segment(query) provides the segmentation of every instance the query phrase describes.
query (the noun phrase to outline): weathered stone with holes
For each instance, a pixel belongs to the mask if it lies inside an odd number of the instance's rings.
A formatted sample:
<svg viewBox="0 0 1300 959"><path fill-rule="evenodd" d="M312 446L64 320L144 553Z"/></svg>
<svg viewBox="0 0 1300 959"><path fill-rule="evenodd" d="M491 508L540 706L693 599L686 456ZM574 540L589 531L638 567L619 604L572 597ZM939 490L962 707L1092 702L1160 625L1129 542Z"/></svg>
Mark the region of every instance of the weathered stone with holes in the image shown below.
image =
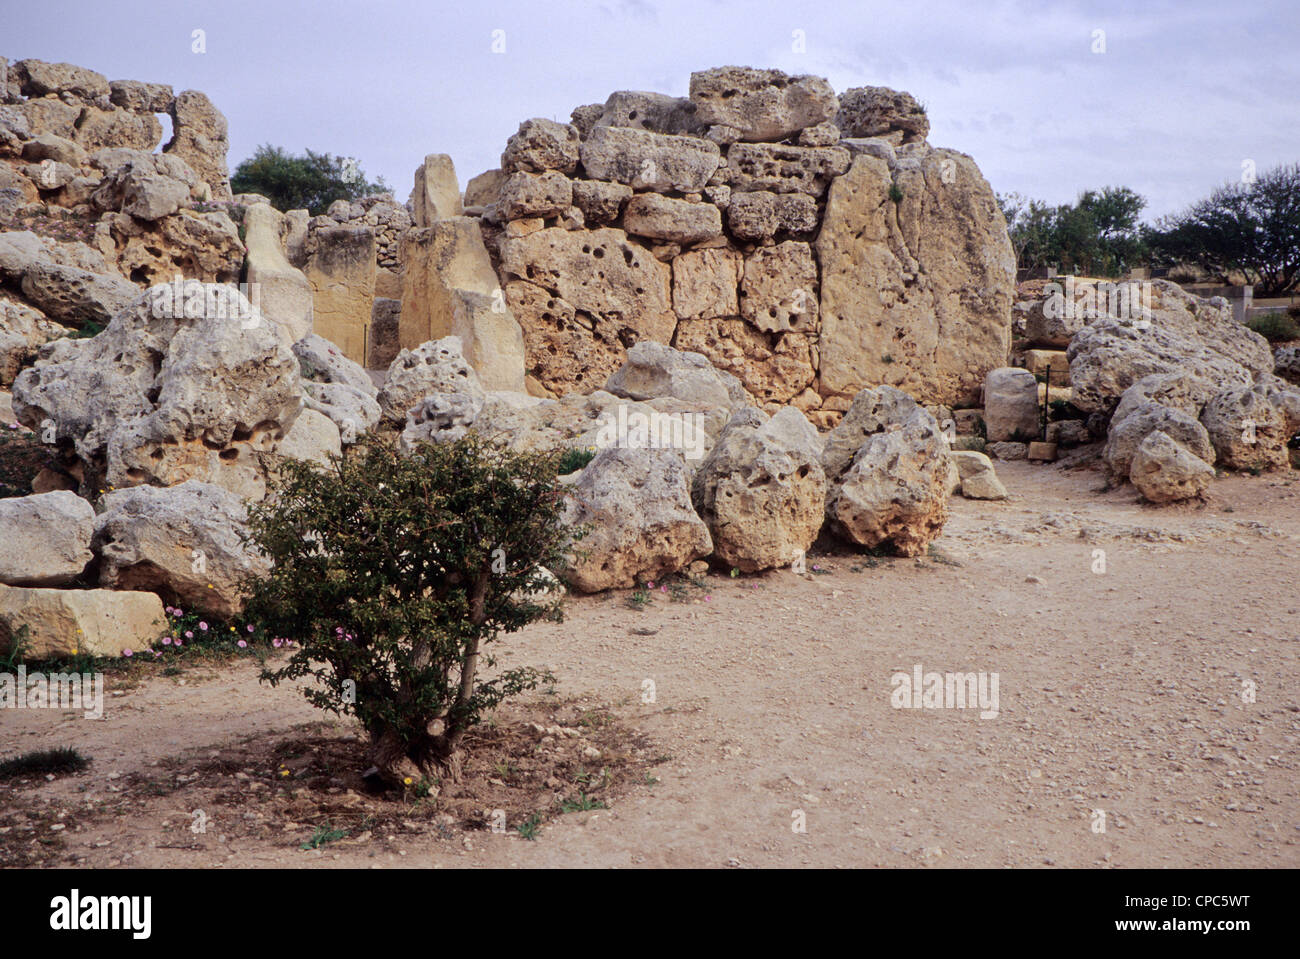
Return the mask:
<svg viewBox="0 0 1300 959"><path fill-rule="evenodd" d="M763 143L738 143L731 147L727 156L727 181L734 193L758 191L767 191L780 194L799 193L821 198L831 182L849 169L851 154L841 147L805 147Z"/></svg>
<svg viewBox="0 0 1300 959"><path fill-rule="evenodd" d="M1208 487L1215 475L1214 468L1161 430L1154 430L1143 439L1132 459L1129 478L1144 498L1153 503L1162 504L1200 496Z"/></svg>
<svg viewBox="0 0 1300 959"><path fill-rule="evenodd" d="M899 133L900 144L926 140L929 130L929 121L924 109L912 95L884 87L861 87L847 90L839 97L839 109L835 122L844 137L859 138L886 137Z"/></svg>
<svg viewBox="0 0 1300 959"><path fill-rule="evenodd" d="M119 590L142 590L158 594L169 604L201 611L226 620L243 611L242 580L247 576L264 576L270 569L270 560L246 544L240 535L247 533L247 509L242 499L227 490L204 482L190 481L164 489L148 486L110 492L103 497L103 512L95 519L93 549L100 558L99 585Z"/></svg>
<svg viewBox="0 0 1300 959"><path fill-rule="evenodd" d="M834 119L840 103L826 79L809 75L791 76L780 71L739 67L722 67L693 73L690 82L690 98L695 107L695 117L703 124L728 126L738 131L739 138L748 141L780 140L805 129Z"/></svg>
<svg viewBox="0 0 1300 959"><path fill-rule="evenodd" d="M610 447L599 452L570 487L572 497L566 501L564 521L567 526L591 525L591 532L579 542L572 562L563 575L569 585L583 593L615 588L628 588L640 582L656 580L710 554L714 547L707 527L692 508L686 464L680 452L672 449L637 449Z"/></svg>
<svg viewBox="0 0 1300 959"><path fill-rule="evenodd" d="M502 156L501 169L508 174L520 171L538 173L555 170L565 174L573 174L579 160L580 138L577 130L571 125L540 118L524 121L510 139Z"/></svg>
<svg viewBox="0 0 1300 959"><path fill-rule="evenodd" d="M821 530L825 513L826 479L820 463L820 441L816 431L798 410L786 406L771 418L754 407L746 407L734 414L693 480L693 500L712 537L715 556L728 565L747 573L786 565L802 558Z"/></svg>
<svg viewBox="0 0 1300 959"><path fill-rule="evenodd" d="M655 194L639 194L630 199L624 212L624 228L628 233L658 240L683 244L691 244L715 238L722 234L722 221L719 209L711 204L688 202Z"/></svg>
<svg viewBox="0 0 1300 959"><path fill-rule="evenodd" d="M818 270L809 244L796 241L786 241L774 246L762 247L746 258L740 289L741 315L758 329L767 332L789 332L812 333L818 328Z"/></svg>
<svg viewBox="0 0 1300 959"><path fill-rule="evenodd" d="M739 192L728 203L728 226L733 236L740 240L759 241L772 238L781 233L804 234L815 232L819 223L816 201L810 196L800 193L777 194L767 191Z"/></svg>
<svg viewBox="0 0 1300 959"><path fill-rule="evenodd" d="M519 172L510 175L502 185L498 201L499 214L503 220L516 220L528 217L549 217L564 213L573 203L573 182L565 175L555 170L539 174Z"/></svg>
<svg viewBox="0 0 1300 959"><path fill-rule="evenodd" d="M589 178L627 184L634 189L658 192L678 191L684 193L701 192L719 165L720 153L716 144L694 138L668 135L630 128L597 126L582 144L581 155L584 170Z"/></svg>

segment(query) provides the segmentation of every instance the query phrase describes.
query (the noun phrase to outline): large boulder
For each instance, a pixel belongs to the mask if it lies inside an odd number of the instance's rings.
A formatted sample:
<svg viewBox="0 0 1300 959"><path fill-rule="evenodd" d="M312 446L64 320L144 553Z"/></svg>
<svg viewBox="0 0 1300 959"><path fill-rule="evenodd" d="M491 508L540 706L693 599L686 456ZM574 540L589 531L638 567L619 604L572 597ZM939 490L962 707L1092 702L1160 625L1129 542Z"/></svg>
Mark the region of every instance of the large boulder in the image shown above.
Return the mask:
<svg viewBox="0 0 1300 959"><path fill-rule="evenodd" d="M256 290L257 302L263 314L278 324L294 342L311 333L313 328L313 288L306 276L290 264L284 252L280 239L285 229L285 216L268 204L259 203L245 209L243 222L245 233L247 278L252 290Z"/></svg>
<svg viewBox="0 0 1300 959"><path fill-rule="evenodd" d="M781 194L797 193L820 198L831 182L849 169L852 154L842 147L809 147L762 143L736 143L727 152L726 181L735 193L763 191Z"/></svg>
<svg viewBox="0 0 1300 959"><path fill-rule="evenodd" d="M1202 494L1214 478L1215 472L1213 467L1161 430L1154 430L1143 439L1132 459L1129 478L1144 498L1153 503L1162 504L1192 498Z"/></svg>
<svg viewBox="0 0 1300 959"><path fill-rule="evenodd" d="M666 396L636 402L599 389L588 395L570 394L558 399L544 399L507 391L430 393L408 410L402 442L405 449L420 441L447 442L462 436L471 427L488 440L518 451L553 452L577 449L595 450L617 446L634 449L676 448L690 470L706 457L731 414L730 407Z"/></svg>
<svg viewBox="0 0 1300 959"><path fill-rule="evenodd" d="M626 362L609 379L605 386L607 392L635 400L648 400L660 397L671 397L690 402L737 409L748 404L749 398L736 377L713 367L702 354L681 351L646 340L628 350Z"/></svg>
<svg viewBox="0 0 1300 959"><path fill-rule="evenodd" d="M330 466L342 453L342 429L325 413L309 407L303 409L283 438L276 444L275 451L278 455L295 460L315 463L324 466ZM357 436L350 432L349 437L354 440Z"/></svg>
<svg viewBox="0 0 1300 959"><path fill-rule="evenodd" d="M97 589L81 590L0 586L0 652L11 652L18 633L26 626L25 656L28 660L65 659L81 655L114 657L148 648L162 635L166 619L162 601L154 594Z"/></svg>
<svg viewBox="0 0 1300 959"><path fill-rule="evenodd" d="M712 318L684 319L679 322L675 342L678 349L700 353L718 370L736 376L744 388L760 403L789 403L802 395L816 397L811 388L816 376L812 341L809 334L764 332L737 316L722 315ZM673 265L677 279L676 263L684 258L684 253Z"/></svg>
<svg viewBox="0 0 1300 959"><path fill-rule="evenodd" d="M1217 457L1217 463L1226 468L1258 471L1290 468L1288 442L1293 434L1284 411L1263 393L1250 388L1240 387L1220 392L1207 402L1201 414L1201 419Z"/></svg>
<svg viewBox="0 0 1300 959"><path fill-rule="evenodd" d="M695 117L701 123L731 127L737 131L739 139L747 141L773 141L783 139L806 128L834 119L840 103L829 83L823 78L808 75L790 76L778 70L728 66L692 73L690 81L690 99L695 108Z"/></svg>
<svg viewBox="0 0 1300 959"><path fill-rule="evenodd" d="M1033 374L1022 368L1004 367L989 371L984 382L984 416L988 441L1027 441L1038 436L1040 431L1037 381Z"/></svg>
<svg viewBox="0 0 1300 959"><path fill-rule="evenodd" d="M618 182L640 191L695 193L701 192L719 165L721 157L717 144L696 138L661 134L628 127L601 126L594 129L581 145L581 160L587 176L591 179Z"/></svg>
<svg viewBox="0 0 1300 959"><path fill-rule="evenodd" d="M722 233L722 217L717 207L707 203L693 203L652 193L635 195L627 204L624 213L624 228L628 233L656 240L681 244L692 244L719 237Z"/></svg>
<svg viewBox="0 0 1300 959"><path fill-rule="evenodd" d="M48 341L68 334L68 329L47 319L38 311L26 305L6 298L0 293L0 388L8 388L21 370L35 358L40 347Z"/></svg>
<svg viewBox="0 0 1300 959"><path fill-rule="evenodd" d="M1257 375L1273 372L1273 356L1265 339L1234 320L1226 300L1219 298L1204 299L1186 292L1171 282L1157 279L1150 284L1150 296L1138 311L1122 317L1102 315L1090 322L1073 337L1068 352L1074 406L1087 412L1108 412L1132 384L1149 375L1179 372L1223 389L1236 386L1250 387Z"/></svg>
<svg viewBox="0 0 1300 959"><path fill-rule="evenodd" d="M1134 456L1144 439L1158 429L1209 465L1214 465L1216 455L1206 428L1192 416L1179 410L1166 407L1154 402L1147 402L1136 406L1119 422L1112 421L1103 453L1103 460L1112 479L1122 481L1129 477Z"/></svg>
<svg viewBox="0 0 1300 959"><path fill-rule="evenodd" d="M951 460L957 470L961 495L967 499L990 500L1005 500L1008 494L1005 487L997 476L991 461L985 454L975 451L965 451L953 450L949 454Z"/></svg>
<svg viewBox="0 0 1300 959"><path fill-rule="evenodd" d="M825 514L826 478L820 463L820 442L815 429L797 409L785 406L772 418L752 406L736 412L694 478L693 500L713 539L714 555L729 566L748 572L783 566L801 557L811 546L821 529Z"/></svg>
<svg viewBox="0 0 1300 959"><path fill-rule="evenodd" d="M863 389L855 396L849 409L837 425L827 436L823 447L822 462L828 481L832 483L848 470L858 452L877 434L908 425L914 421L926 425L937 422L907 394L893 387L883 386L875 389Z"/></svg>
<svg viewBox="0 0 1300 959"><path fill-rule="evenodd" d="M163 151L178 155L210 186L214 200L229 200L231 196L226 158L228 147L228 128L226 118L211 102L206 95L198 91L186 90L176 95L169 106L168 111L172 119L173 136Z"/></svg>
<svg viewBox="0 0 1300 959"><path fill-rule="evenodd" d="M396 423L405 423L407 412L425 397L437 393L463 393L481 399L485 392L478 375L465 359L459 337L450 336L422 344L413 350L403 349L389 368L382 388L378 392L377 399L384 418Z"/></svg>
<svg viewBox="0 0 1300 959"><path fill-rule="evenodd" d="M244 502L231 492L207 483L192 480L166 489L146 486L108 492L103 498L103 511L95 521L92 547L100 559L100 585L121 590L143 590L159 594L168 604L199 610L221 619L229 619L243 610L242 581L249 576L263 575L270 570L269 559L245 544L241 535L247 532L247 514Z"/></svg>
<svg viewBox="0 0 1300 959"><path fill-rule="evenodd" d="M1010 307L1014 291L1015 257L993 192L969 156L917 144L891 166L886 160L865 154L856 156L848 173L833 182L816 248L821 269L820 391L824 397L849 397L863 387L884 384L900 387L922 402L974 406L987 371L1004 365L1010 344Z"/></svg>
<svg viewBox="0 0 1300 959"><path fill-rule="evenodd" d="M621 229L607 228L579 231L551 228L501 241L501 271L508 306L523 327L527 372L554 394L588 390L601 383L623 362L627 345L645 340L670 344L676 323L671 294L671 269L644 247L630 240Z"/></svg>
<svg viewBox="0 0 1300 959"><path fill-rule="evenodd" d="M399 343L407 349L450 336L459 337L465 356L489 389L524 390L525 346L523 334L492 265L476 220L468 217L450 217L437 220L430 228L410 231L403 240L403 290L399 327Z"/></svg>
<svg viewBox="0 0 1300 959"><path fill-rule="evenodd" d="M896 145L926 140L929 130L929 122L925 110L911 94L884 87L869 87L850 88L839 96L839 109L834 121L844 138L886 138Z"/></svg>
<svg viewBox="0 0 1300 959"><path fill-rule="evenodd" d="M148 483L171 485L198 478L259 500L265 493L265 471L259 454L270 450L303 408L298 364L279 331L237 290L224 285L185 281L152 287L114 317L105 330L89 340L59 340L14 381L14 408L20 422L47 435L65 452L80 460L89 481L97 477L118 488Z"/></svg>
<svg viewBox="0 0 1300 959"><path fill-rule="evenodd" d="M23 59L15 62L10 69L11 78L15 81L22 95L31 98L36 98L67 93L76 99L91 101L101 98L109 98L110 86L105 76L92 70L67 63L51 63L35 59Z"/></svg>
<svg viewBox="0 0 1300 959"><path fill-rule="evenodd" d="M367 225L317 228L309 233L304 249L306 256L303 271L312 291L312 323L308 329L294 329L298 336L314 331L339 346L347 357L357 362L364 362L367 333L372 315L377 274L375 229Z"/></svg>
<svg viewBox="0 0 1300 959"><path fill-rule="evenodd" d="M696 115L696 106L690 99L643 91L616 91L608 97L591 127L601 126L630 127L658 133L682 135L702 135L707 127Z"/></svg>
<svg viewBox="0 0 1300 959"><path fill-rule="evenodd" d="M421 228L430 226L438 219L462 215L462 199L452 158L446 154L429 154L415 172L414 185L410 199L414 227Z"/></svg>
<svg viewBox="0 0 1300 959"><path fill-rule="evenodd" d="M835 533L868 549L887 545L902 556L919 556L941 532L948 516L950 462L947 444L932 416L920 408L902 428L876 434L858 451L848 469L832 483L826 503L826 515Z"/></svg>
<svg viewBox="0 0 1300 959"><path fill-rule="evenodd" d="M656 580L712 553L713 545L708 529L692 508L686 464L678 450L609 448L599 452L570 487L572 498L566 503L564 522L571 526L591 524L589 534L576 545L575 557L564 575L569 586L583 592L631 587L639 581Z"/></svg>
<svg viewBox="0 0 1300 959"><path fill-rule="evenodd" d="M69 584L80 575L93 557L89 547L95 515L90 503L71 492L57 491L20 497L0 499L0 528L3 532L4 547L0 552L0 583L17 586L57 586Z"/></svg>
<svg viewBox="0 0 1300 959"><path fill-rule="evenodd" d="M1182 412L1194 419L1199 419L1205 403L1220 391L1219 387L1192 374L1179 372L1149 374L1136 381L1123 392L1109 423L1116 425L1121 422L1133 411L1148 403L1153 403Z"/></svg>
<svg viewBox="0 0 1300 959"><path fill-rule="evenodd" d="M518 130L509 140L502 156L501 168L504 173L525 172L541 173L550 170L556 170L565 174L573 173L579 160L580 138L577 129L569 124L561 124L543 117L522 122ZM590 175L600 177L588 170Z"/></svg>

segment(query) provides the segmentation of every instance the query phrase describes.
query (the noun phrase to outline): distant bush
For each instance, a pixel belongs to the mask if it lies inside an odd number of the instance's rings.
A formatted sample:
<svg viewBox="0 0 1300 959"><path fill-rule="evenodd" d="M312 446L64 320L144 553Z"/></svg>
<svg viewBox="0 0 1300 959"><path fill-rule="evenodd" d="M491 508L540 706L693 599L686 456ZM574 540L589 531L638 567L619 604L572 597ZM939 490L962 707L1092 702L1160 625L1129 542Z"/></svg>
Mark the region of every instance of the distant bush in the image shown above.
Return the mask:
<svg viewBox="0 0 1300 959"><path fill-rule="evenodd" d="M1263 336L1271 342L1281 342L1300 338L1300 323L1287 312L1277 310L1257 314L1246 322L1247 327Z"/></svg>
<svg viewBox="0 0 1300 959"><path fill-rule="evenodd" d="M280 147L263 145L258 147L253 156L241 162L231 177L232 193L254 193L266 196L277 210L307 209L312 215L323 215L332 203L339 199L352 200L371 194L390 191L382 178L370 184L354 160L308 150L302 155L292 155Z"/></svg>
<svg viewBox="0 0 1300 959"><path fill-rule="evenodd" d="M371 740L370 760L383 780L393 786L426 773L459 777L461 735L501 700L553 678L528 667L484 675L496 663L484 648L502 632L511 633L544 616L558 613L559 599L540 595L555 587L547 571L562 569L570 542L582 533L565 528L560 520L564 490L558 483L556 454L517 453L493 447L473 434L452 444L421 444L410 457L371 437L328 470L303 462L286 461L267 501L251 509L251 540L275 561L270 577L251 581L247 615L261 622L269 634L295 638L300 646L284 667L262 673L269 684L312 675L319 685L303 689L308 700L320 708L357 717Z"/></svg>

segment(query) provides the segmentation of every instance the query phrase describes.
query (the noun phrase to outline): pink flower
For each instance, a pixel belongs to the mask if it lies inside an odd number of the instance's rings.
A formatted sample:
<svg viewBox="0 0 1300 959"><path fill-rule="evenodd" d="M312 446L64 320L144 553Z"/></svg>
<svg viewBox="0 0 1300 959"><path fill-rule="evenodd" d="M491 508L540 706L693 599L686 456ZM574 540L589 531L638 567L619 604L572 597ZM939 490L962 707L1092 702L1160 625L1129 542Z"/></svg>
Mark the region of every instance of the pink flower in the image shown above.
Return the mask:
<svg viewBox="0 0 1300 959"><path fill-rule="evenodd" d="M278 638L272 639L273 647L277 648L281 647L283 643L282 639Z"/></svg>
<svg viewBox="0 0 1300 959"><path fill-rule="evenodd" d="M660 587L661 592L668 592L668 585L664 585Z"/></svg>
<svg viewBox="0 0 1300 959"><path fill-rule="evenodd" d="M653 589L655 585L653 581L651 581L646 584L646 588Z"/></svg>
<svg viewBox="0 0 1300 959"><path fill-rule="evenodd" d="M704 598L704 602L710 602L711 598L711 596L707 595Z"/></svg>
<svg viewBox="0 0 1300 959"><path fill-rule="evenodd" d="M122 652L123 656L129 658L134 655L132 650L128 649L124 649Z"/></svg>
<svg viewBox="0 0 1300 959"><path fill-rule="evenodd" d="M199 624L200 629L203 631L207 631L209 627L207 623L202 620Z"/></svg>
<svg viewBox="0 0 1300 959"><path fill-rule="evenodd" d="M247 641L240 639L236 645L240 648L247 648Z"/></svg>
<svg viewBox="0 0 1300 959"><path fill-rule="evenodd" d="M251 623L247 627L247 632L251 634L252 633L254 632L254 627Z"/></svg>
<svg viewBox="0 0 1300 959"><path fill-rule="evenodd" d="M174 644L177 647L181 647L183 644L182 640L181 641L179 638L175 639Z"/></svg>
<svg viewBox="0 0 1300 959"><path fill-rule="evenodd" d="M191 631L186 631L184 635L185 635L185 638L190 639L194 638L193 637L193 632Z"/></svg>
<svg viewBox="0 0 1300 959"><path fill-rule="evenodd" d="M163 645L170 645L172 642L172 638L168 636L163 638L162 641Z"/></svg>

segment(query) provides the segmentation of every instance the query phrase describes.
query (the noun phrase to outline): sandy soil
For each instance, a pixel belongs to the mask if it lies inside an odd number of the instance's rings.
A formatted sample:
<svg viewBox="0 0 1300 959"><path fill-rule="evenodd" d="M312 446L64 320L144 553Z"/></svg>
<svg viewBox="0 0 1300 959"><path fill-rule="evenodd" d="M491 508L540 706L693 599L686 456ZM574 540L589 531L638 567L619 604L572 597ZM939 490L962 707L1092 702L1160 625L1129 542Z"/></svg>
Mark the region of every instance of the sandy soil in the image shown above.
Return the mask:
<svg viewBox="0 0 1300 959"><path fill-rule="evenodd" d="M953 500L951 520L930 556L919 560L827 555L809 558L810 570L736 579L714 574L683 603L661 593L644 609L629 608L626 593L571 600L565 624L539 624L510 639L505 662L550 666L560 679L558 694L608 704L619 724L649 742L658 764L604 809L561 815L530 842L517 835L393 823L305 852L298 847L312 833L311 809L251 832L235 820L265 816L229 790L232 776L209 770L159 796L125 784L174 766L176 757L217 754L242 740L352 735L348 725L323 722L294 689L260 687L251 662L157 678L111 696L100 723L53 711L5 711L0 755L72 743L94 759L86 773L0 790L10 825L44 862L101 866L925 866L1300 867L1300 475L1221 478L1206 504L1160 509L1140 505L1131 489L1102 492L1097 472L1015 463L997 467L1012 496L1002 504ZM982 720L977 709L893 709L890 677L919 663L926 670L998 673L1000 715ZM190 812L204 802L213 818L206 834L192 834ZM655 682L655 702L641 702L645 679ZM1255 684L1256 702L1245 702L1243 682Z"/></svg>

